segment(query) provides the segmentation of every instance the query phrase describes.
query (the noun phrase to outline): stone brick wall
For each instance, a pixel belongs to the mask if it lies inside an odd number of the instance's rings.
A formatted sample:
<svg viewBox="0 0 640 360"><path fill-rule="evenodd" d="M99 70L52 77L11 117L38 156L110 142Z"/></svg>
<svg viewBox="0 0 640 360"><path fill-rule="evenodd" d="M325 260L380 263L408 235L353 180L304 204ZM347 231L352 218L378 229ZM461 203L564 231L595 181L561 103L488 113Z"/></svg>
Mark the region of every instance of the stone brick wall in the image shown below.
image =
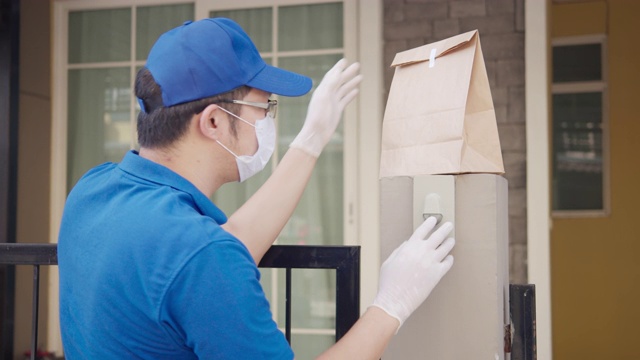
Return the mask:
<svg viewBox="0 0 640 360"><path fill-rule="evenodd" d="M505 167L505 175L509 182L510 279L511 283L525 283L527 279L526 255L526 156L525 133L524 68L524 0L383 0L384 8L383 36L384 40L385 90L385 103L393 75L393 70L388 68L397 52L444 39L457 34L478 28L495 107Z"/></svg>

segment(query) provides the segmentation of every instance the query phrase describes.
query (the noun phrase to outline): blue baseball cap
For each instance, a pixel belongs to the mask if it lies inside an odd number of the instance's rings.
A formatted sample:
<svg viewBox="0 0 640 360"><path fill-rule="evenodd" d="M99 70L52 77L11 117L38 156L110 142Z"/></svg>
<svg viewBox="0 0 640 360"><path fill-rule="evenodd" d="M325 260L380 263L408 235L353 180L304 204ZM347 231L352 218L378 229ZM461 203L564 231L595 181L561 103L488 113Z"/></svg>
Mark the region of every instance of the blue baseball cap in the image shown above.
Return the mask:
<svg viewBox="0 0 640 360"><path fill-rule="evenodd" d="M313 86L310 78L293 72L271 66L265 63L251 39L237 23L227 18L209 18L193 22L189 21L161 35L151 49L145 65L161 89L163 105L167 107L224 93L244 85L271 93L286 96L300 96L306 94Z"/></svg>

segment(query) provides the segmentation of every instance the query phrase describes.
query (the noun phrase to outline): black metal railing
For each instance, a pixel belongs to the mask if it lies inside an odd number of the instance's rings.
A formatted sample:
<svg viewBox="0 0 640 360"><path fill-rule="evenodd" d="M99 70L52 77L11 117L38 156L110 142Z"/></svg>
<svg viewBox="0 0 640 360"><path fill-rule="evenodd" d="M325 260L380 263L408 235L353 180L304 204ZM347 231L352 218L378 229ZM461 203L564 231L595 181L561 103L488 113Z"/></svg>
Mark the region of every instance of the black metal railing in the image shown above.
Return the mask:
<svg viewBox="0 0 640 360"><path fill-rule="evenodd" d="M359 317L360 277L360 246L276 246L271 247L258 266L265 268L282 268L286 270L285 333L288 341L291 342L291 269L336 269L336 341L346 334ZM511 358L515 360L536 360L536 346L535 285L518 285L510 284L510 308L513 330L510 342ZM33 265L33 297L32 310L31 359L37 355L39 284L40 265L57 265L57 246L53 244L15 244L1 243L0 248L0 265Z"/></svg>
<svg viewBox="0 0 640 360"><path fill-rule="evenodd" d="M351 327L359 317L360 285L360 246L287 246L273 245L264 256L259 266L265 268L282 268L286 270L285 325L285 333L287 340L291 343L291 269L336 269L336 341L340 339ZM57 244L17 244L1 243L0 248L0 265L32 265L34 273L33 278L32 321L30 353L33 360L37 353L38 327L39 282L41 265L57 265Z"/></svg>
<svg viewBox="0 0 640 360"><path fill-rule="evenodd" d="M335 337L337 342L359 318L360 286L360 246L291 246L281 245L271 247L260 262L259 267L276 268L282 268L286 269L285 310L285 336L291 344L291 272L292 268L305 269L336 269L336 312Z"/></svg>
<svg viewBox="0 0 640 360"><path fill-rule="evenodd" d="M531 284L518 285L516 284L510 284L509 290L510 294L510 307L511 319L514 331L513 330L511 360L537 360L536 345L536 323L535 290L535 285Z"/></svg>
<svg viewBox="0 0 640 360"><path fill-rule="evenodd" d="M39 305L39 293L40 265L57 265L57 244L26 244L2 243L0 246L0 265L33 265L33 279L32 320L30 354L31 359L34 360L37 353L38 327Z"/></svg>

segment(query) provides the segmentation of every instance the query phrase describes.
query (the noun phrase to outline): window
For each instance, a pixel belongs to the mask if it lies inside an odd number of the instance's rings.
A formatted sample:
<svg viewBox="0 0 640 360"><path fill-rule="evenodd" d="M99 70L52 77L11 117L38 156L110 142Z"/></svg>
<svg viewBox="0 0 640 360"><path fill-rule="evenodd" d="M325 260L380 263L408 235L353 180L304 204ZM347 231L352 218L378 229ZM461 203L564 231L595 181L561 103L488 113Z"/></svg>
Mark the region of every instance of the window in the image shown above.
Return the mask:
<svg viewBox="0 0 640 360"><path fill-rule="evenodd" d="M363 42L358 36L374 33L382 5L357 7L357 0L291 0L281 1L257 0L238 1L232 0L100 0L94 1L54 0L54 107L52 171L52 243L58 238L56 232L67 192L88 169L106 161L118 162L127 151L138 147L135 122L139 107L132 94L135 75L144 64L149 50L160 34L188 20L216 16L232 17L247 31L268 63L310 76L316 87L325 73L340 57L369 63L369 73L362 67L370 87L361 87L361 97L381 98L380 55L359 59L357 53L375 53L382 42ZM361 244L360 234L376 251L363 249L363 273L374 281L363 280L362 298L368 305L377 288L377 247L377 165L379 161L379 135L382 112L378 101L362 106L357 99L346 110L343 122L319 159L309 184L297 209L276 243L319 245ZM292 344L298 358L311 358L334 342L335 270L294 270L293 331ZM277 120L278 142L271 166L244 183L227 184L220 189L213 200L227 214L232 213L266 180L287 150L288 146L303 124L310 95L297 98L280 97ZM262 277L262 282L277 322L284 326L284 271L265 270ZM358 113L366 115L369 122L359 129Z"/></svg>
<svg viewBox="0 0 640 360"><path fill-rule="evenodd" d="M335 1L322 3L312 2L282 6L266 6L264 1L254 5L244 2L239 9L237 1L227 4L216 3L206 16L232 18L242 26L253 40L266 61L276 66L310 76L313 80L314 88L319 84L324 74L341 58L345 56L344 3ZM341 124L319 159L311 179L299 203L290 220L278 237L277 244L313 245L341 245L345 243L344 217L345 185L352 180L345 176L346 144L356 136ZM293 269L292 274L292 346L298 358L314 358L334 342L335 310L335 270ZM271 167L245 182L224 184L214 195L214 201L226 214L231 214L247 200L269 176L302 126L311 94L296 98L280 97L277 123L278 135L278 145L271 162ZM284 328L284 269L261 269L263 287L270 301L274 316L280 327Z"/></svg>
<svg viewBox="0 0 640 360"><path fill-rule="evenodd" d="M552 134L553 142L552 206L554 216L591 216L606 215L608 211L608 137L606 115L607 104L605 54L605 36L589 36L557 39L553 41Z"/></svg>
<svg viewBox="0 0 640 360"><path fill-rule="evenodd" d="M71 10L68 14L66 39L67 47L64 65L67 85L66 94L66 188L68 192L81 176L92 167L107 161L118 162L127 151L138 146L135 122L139 108L133 96L133 82L138 69L142 66L151 47L160 34L186 21L194 19L194 4L187 3L156 6L140 6L100 9L83 9Z"/></svg>

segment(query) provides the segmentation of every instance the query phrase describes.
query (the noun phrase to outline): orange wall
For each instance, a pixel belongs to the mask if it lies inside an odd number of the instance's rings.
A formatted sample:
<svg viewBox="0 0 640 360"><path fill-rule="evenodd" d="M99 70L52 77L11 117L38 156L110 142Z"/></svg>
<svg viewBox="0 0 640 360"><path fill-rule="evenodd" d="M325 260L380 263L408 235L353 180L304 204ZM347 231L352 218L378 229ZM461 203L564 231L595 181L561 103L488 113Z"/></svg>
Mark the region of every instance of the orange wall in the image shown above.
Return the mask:
<svg viewBox="0 0 640 360"><path fill-rule="evenodd" d="M556 5L552 7L552 37L607 33L609 84L610 173L611 214L605 217L564 219L554 218L551 234L552 310L553 352L554 360L593 359L640 359L640 348L636 344L640 336L640 269L640 161L636 158L640 151L640 45L640 0L611 0L605 1Z"/></svg>

